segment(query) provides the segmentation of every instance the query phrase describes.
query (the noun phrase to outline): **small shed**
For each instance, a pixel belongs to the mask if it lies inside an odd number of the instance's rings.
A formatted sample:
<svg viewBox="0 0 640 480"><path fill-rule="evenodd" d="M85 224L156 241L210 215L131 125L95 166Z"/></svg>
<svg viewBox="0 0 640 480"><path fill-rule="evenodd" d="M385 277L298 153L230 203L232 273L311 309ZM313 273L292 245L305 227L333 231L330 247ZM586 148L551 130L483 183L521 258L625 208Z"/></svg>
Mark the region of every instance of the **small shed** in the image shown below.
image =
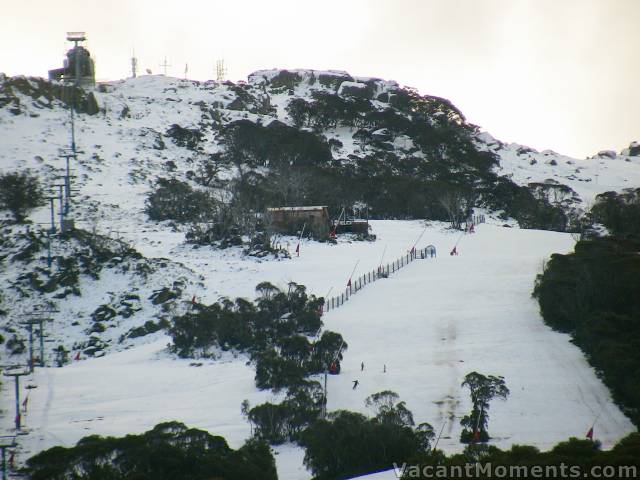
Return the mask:
<svg viewBox="0 0 640 480"><path fill-rule="evenodd" d="M301 206L297 207L280 207L267 209L267 216L274 230L287 234L296 234L306 224L306 231L317 237L323 237L327 235L330 229L331 223L327 206Z"/></svg>

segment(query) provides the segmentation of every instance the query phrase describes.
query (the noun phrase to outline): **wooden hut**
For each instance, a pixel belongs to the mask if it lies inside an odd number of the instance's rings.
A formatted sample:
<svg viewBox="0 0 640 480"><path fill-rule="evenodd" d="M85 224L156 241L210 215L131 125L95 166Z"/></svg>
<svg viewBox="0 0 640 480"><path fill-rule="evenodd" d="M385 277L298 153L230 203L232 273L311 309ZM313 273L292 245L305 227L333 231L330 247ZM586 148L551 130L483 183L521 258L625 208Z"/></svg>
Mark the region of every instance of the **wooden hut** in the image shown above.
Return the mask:
<svg viewBox="0 0 640 480"><path fill-rule="evenodd" d="M331 226L331 223L327 206L300 206L298 207L280 207L267 209L267 216L274 230L286 234L297 234L304 225L306 231L317 237L322 237L327 235Z"/></svg>

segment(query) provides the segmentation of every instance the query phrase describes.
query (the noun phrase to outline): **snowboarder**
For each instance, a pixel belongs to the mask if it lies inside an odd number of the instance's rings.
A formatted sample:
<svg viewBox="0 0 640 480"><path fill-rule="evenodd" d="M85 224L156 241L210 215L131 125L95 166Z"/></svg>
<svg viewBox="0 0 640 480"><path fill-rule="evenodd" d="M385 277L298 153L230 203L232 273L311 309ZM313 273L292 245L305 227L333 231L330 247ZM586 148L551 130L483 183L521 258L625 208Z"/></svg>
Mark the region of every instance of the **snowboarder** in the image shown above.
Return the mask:
<svg viewBox="0 0 640 480"><path fill-rule="evenodd" d="M361 373L364 369L364 364L365 363L361 362Z"/></svg>
<svg viewBox="0 0 640 480"><path fill-rule="evenodd" d="M359 381L358 380L354 380L353 383L353 390L355 390L359 384Z"/></svg>

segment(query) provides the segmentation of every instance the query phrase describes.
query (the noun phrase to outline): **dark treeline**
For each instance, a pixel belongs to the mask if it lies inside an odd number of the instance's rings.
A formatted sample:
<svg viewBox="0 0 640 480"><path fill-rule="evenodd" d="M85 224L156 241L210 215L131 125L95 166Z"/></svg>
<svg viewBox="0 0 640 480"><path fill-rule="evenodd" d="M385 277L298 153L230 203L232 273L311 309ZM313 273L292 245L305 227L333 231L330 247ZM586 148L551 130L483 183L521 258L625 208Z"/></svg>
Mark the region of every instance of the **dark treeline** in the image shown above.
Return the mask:
<svg viewBox="0 0 640 480"><path fill-rule="evenodd" d="M201 430L191 429L178 422L170 422L157 425L151 430L139 435L129 435L119 438L93 435L83 438L72 448L53 447L30 458L24 471L31 480L125 480L277 480L275 461L268 445L256 440L250 440L237 450L232 450L223 437L215 436Z"/></svg>
<svg viewBox="0 0 640 480"><path fill-rule="evenodd" d="M576 243L574 253L566 255L553 254L543 273L538 276L534 292L539 301L542 315L546 323L556 329L571 334L575 343L585 352L589 361L602 375L603 380L611 390L615 399L636 425L640 425L640 197L640 190L619 194L611 192L599 196L592 210L593 218L606 226L611 234L605 237L588 237Z"/></svg>
<svg viewBox="0 0 640 480"><path fill-rule="evenodd" d="M447 455L440 451L430 452L421 458L413 458L408 461L404 473L403 480L414 479L441 478L455 479L460 478L497 478L500 474L497 467L505 468L504 472L511 472L500 478L586 478L592 474L610 478L636 478L640 472L640 433L633 433L618 442L611 450L602 451L598 442L573 438L558 444L549 451L541 452L536 447L524 445L514 445L508 450L502 450L496 447L483 444L471 444L461 454ZM476 476L465 475L465 466L477 464L485 469L491 463L493 476L481 472ZM528 476L523 473L522 467L528 467ZM541 469L537 473L531 468ZM593 466L598 469L592 471Z"/></svg>

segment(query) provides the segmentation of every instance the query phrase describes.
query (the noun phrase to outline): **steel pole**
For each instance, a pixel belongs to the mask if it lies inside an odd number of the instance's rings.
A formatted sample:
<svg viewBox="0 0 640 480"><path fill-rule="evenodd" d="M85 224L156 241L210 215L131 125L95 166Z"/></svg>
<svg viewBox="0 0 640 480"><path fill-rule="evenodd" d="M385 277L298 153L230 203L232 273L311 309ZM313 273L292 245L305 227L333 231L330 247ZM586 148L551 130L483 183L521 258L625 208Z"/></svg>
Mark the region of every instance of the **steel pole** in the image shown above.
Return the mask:
<svg viewBox="0 0 640 480"><path fill-rule="evenodd" d="M44 357L45 353L44 346L44 320L40 320L40 367L44 367L45 366Z"/></svg>
<svg viewBox="0 0 640 480"><path fill-rule="evenodd" d="M19 375L15 375L15 391L16 411L15 422L16 430L20 430L21 426L20 410L19 391Z"/></svg>
<svg viewBox="0 0 640 480"><path fill-rule="evenodd" d="M30 360L29 365L30 369L30 373L33 373L34 369L33 345L33 324L29 322L28 326L29 330L29 352Z"/></svg>
<svg viewBox="0 0 640 480"><path fill-rule="evenodd" d="M2 478L3 480L7 480L6 463L6 447L4 446L3 445L1 449L2 451Z"/></svg>

